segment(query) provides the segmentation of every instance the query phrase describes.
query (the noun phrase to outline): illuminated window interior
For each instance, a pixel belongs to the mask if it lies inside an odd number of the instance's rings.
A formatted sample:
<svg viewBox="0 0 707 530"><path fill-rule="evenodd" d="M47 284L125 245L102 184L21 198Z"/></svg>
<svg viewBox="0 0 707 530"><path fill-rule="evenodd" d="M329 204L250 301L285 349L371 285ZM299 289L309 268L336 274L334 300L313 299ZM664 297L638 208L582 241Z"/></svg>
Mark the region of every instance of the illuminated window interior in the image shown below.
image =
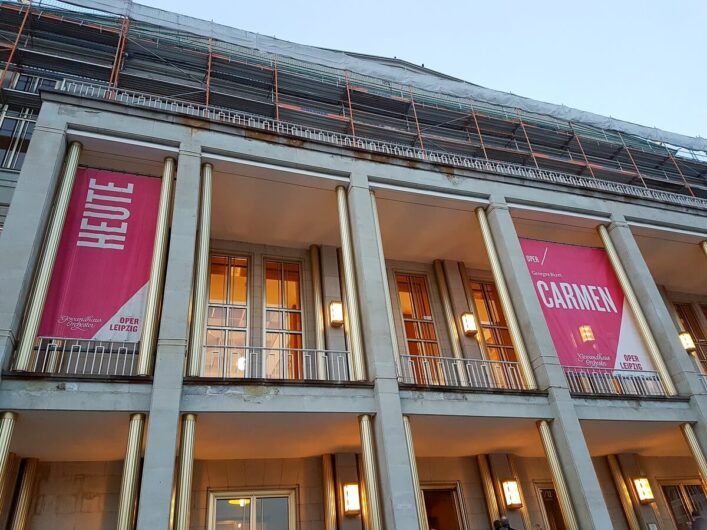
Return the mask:
<svg viewBox="0 0 707 530"><path fill-rule="evenodd" d="M489 360L517 361L508 327L494 283L490 282L471 281L470 286L476 313L480 323L480 344Z"/></svg>

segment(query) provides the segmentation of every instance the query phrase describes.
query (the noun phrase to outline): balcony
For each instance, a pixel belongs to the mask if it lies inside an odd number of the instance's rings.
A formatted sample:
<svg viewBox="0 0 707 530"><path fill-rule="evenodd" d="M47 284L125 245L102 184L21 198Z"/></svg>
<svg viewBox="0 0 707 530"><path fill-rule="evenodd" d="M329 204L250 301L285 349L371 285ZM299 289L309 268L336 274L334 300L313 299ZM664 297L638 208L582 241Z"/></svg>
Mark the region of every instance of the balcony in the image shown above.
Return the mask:
<svg viewBox="0 0 707 530"><path fill-rule="evenodd" d="M499 390L522 391L527 389L520 370L519 363L507 361L495 361L480 359L459 359L451 357L421 356L415 355L401 355L401 375L403 383L430 386L443 386L469 388L483 390Z"/></svg>
<svg viewBox="0 0 707 530"><path fill-rule="evenodd" d="M294 381L320 381L341 382L352 381L350 352L329 350L253 347L206 346L204 350L204 368L201 377L232 381L251 379L285 380Z"/></svg>
<svg viewBox="0 0 707 530"><path fill-rule="evenodd" d="M570 367L563 367L570 391L579 394L589 394L607 396L664 397L667 395L664 387L656 371L631 371L600 368Z"/></svg>
<svg viewBox="0 0 707 530"><path fill-rule="evenodd" d="M140 342L116 342L46 337L38 337L28 366L22 370L18 370L14 362L12 371L16 373L25 372L41 375L114 378L129 377L136 375Z"/></svg>

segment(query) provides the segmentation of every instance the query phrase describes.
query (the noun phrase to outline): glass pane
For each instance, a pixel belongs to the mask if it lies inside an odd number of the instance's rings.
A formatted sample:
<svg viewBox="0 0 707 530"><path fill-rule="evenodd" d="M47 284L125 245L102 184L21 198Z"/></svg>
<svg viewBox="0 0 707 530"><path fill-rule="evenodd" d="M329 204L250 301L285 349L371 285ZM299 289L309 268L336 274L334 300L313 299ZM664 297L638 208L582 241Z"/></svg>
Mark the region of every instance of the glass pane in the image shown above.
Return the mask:
<svg viewBox="0 0 707 530"><path fill-rule="evenodd" d="M301 304L300 295L300 280L299 265L295 263L283 263L284 271L284 276L286 297L285 304L288 309L299 309Z"/></svg>
<svg viewBox="0 0 707 530"><path fill-rule="evenodd" d="M302 335L298 334L285 334L285 340L288 348L298 349L302 349Z"/></svg>
<svg viewBox="0 0 707 530"><path fill-rule="evenodd" d="M278 262L268 261L266 263L266 305L269 307L281 307L282 305L281 277L282 271L282 264Z"/></svg>
<svg viewBox="0 0 707 530"><path fill-rule="evenodd" d="M434 325L431 323L420 323L420 335L422 339L429 340L436 340L436 335Z"/></svg>
<svg viewBox="0 0 707 530"><path fill-rule="evenodd" d="M247 305L247 272L248 274L247 261L245 258L232 258L231 261L230 277L231 281L230 292L230 304Z"/></svg>
<svg viewBox="0 0 707 530"><path fill-rule="evenodd" d="M285 323L285 329L292 331L302 331L301 313L288 312L283 315L284 325Z"/></svg>
<svg viewBox="0 0 707 530"><path fill-rule="evenodd" d="M664 485L662 488L664 495L668 504L676 526L678 530L690 530L691 522L691 517L689 509L686 505L680 490L680 486L676 485Z"/></svg>
<svg viewBox="0 0 707 530"><path fill-rule="evenodd" d="M288 497L269 497L267 498L258 498L256 501L256 530L288 530L289 526Z"/></svg>
<svg viewBox="0 0 707 530"><path fill-rule="evenodd" d="M228 331L228 346L244 347L245 345L246 333L243 331Z"/></svg>
<svg viewBox="0 0 707 530"><path fill-rule="evenodd" d="M687 484L689 485L685 485L685 490L692 504L693 511L696 511L706 516L705 510L707 509L707 500L704 491L701 486L697 485L691 485Z"/></svg>
<svg viewBox="0 0 707 530"><path fill-rule="evenodd" d="M209 302L225 304L226 302L227 276L227 258L220 256L211 256L210 273Z"/></svg>
<svg viewBox="0 0 707 530"><path fill-rule="evenodd" d="M247 325L247 311L243 308L229 308L228 315L228 327L235 328L245 328Z"/></svg>
<svg viewBox="0 0 707 530"><path fill-rule="evenodd" d="M472 282L471 285L475 308L479 319L482 324L489 324L491 323L489 318L482 289L479 283Z"/></svg>
<svg viewBox="0 0 707 530"><path fill-rule="evenodd" d="M279 311L266 311L266 328L269 329L278 330L282 329L282 313Z"/></svg>
<svg viewBox="0 0 707 530"><path fill-rule="evenodd" d="M401 310L403 318L412 318L412 299L410 294L409 285L404 276L398 274L398 281L397 279L400 302Z"/></svg>
<svg viewBox="0 0 707 530"><path fill-rule="evenodd" d="M216 512L215 516L216 530L250 530L250 523L251 499L247 497L243 498L225 499L218 499L216 502Z"/></svg>
<svg viewBox="0 0 707 530"><path fill-rule="evenodd" d="M226 309L222 307L218 307L210 306L207 313L207 326L215 326L222 327L225 325L226 315Z"/></svg>
<svg viewBox="0 0 707 530"><path fill-rule="evenodd" d="M279 333L266 333L266 347L274 349L282 348L282 335ZM278 352L273 352L276 354ZM272 352L267 352L270 353Z"/></svg>
<svg viewBox="0 0 707 530"><path fill-rule="evenodd" d="M221 346L225 344L225 333L223 330L219 330L207 329L206 344L210 346Z"/></svg>

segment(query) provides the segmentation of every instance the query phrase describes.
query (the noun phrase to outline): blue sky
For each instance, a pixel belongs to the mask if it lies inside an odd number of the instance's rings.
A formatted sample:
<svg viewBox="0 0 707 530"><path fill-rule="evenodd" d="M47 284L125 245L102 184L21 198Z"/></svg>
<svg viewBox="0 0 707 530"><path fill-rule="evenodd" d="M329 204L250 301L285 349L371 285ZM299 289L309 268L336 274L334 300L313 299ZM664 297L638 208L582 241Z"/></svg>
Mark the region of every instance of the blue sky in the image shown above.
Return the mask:
<svg viewBox="0 0 707 530"><path fill-rule="evenodd" d="M685 134L707 138L707 0L596 0L590 1L530 0L435 0L365 0L338 2L329 0L240 2L221 0L136 0L137 2L300 43L390 57L395 56L483 86Z"/></svg>

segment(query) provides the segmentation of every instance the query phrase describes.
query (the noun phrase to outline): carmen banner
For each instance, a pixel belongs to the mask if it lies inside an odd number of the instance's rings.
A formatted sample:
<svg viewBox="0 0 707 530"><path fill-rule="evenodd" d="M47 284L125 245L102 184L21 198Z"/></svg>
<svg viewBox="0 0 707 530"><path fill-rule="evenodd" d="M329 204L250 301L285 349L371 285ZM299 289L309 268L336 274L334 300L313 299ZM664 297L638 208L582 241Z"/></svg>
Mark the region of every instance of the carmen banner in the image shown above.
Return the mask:
<svg viewBox="0 0 707 530"><path fill-rule="evenodd" d="M538 298L540 303L562 366L637 371L654 370L630 308L625 302L623 292L604 249L524 239L520 241Z"/></svg>
<svg viewBox="0 0 707 530"><path fill-rule="evenodd" d="M39 329L39 336L107 341L136 342L140 340L153 250L160 195L161 179L85 168L80 168L77 173Z"/></svg>

